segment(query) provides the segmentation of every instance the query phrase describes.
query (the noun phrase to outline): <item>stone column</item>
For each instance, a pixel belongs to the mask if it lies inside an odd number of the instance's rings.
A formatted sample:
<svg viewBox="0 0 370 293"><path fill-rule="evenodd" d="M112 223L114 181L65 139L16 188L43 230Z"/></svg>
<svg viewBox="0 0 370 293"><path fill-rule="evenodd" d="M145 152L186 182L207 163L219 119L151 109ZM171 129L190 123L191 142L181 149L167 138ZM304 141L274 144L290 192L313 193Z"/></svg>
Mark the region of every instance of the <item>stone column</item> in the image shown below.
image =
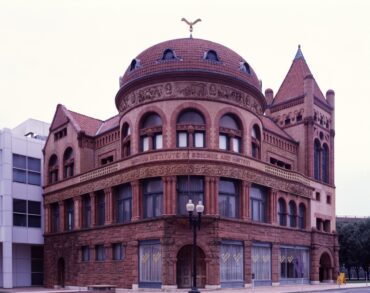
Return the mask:
<svg viewBox="0 0 370 293"><path fill-rule="evenodd" d="M172 185L172 178L169 176L164 176L166 177L162 177L163 185L163 215L168 215L172 214L172 206L171 206L173 202Z"/></svg>
<svg viewBox="0 0 370 293"><path fill-rule="evenodd" d="M210 177L206 176L204 180L204 202L205 208L204 213L208 215L212 214L211 207L211 203L210 188L210 184L211 180Z"/></svg>
<svg viewBox="0 0 370 293"><path fill-rule="evenodd" d="M104 189L105 199L105 225L109 225L113 223L113 191L111 187L109 187Z"/></svg>
<svg viewBox="0 0 370 293"><path fill-rule="evenodd" d="M45 211L44 220L44 226L45 232L46 234L51 232L51 216L50 218L51 212L51 208L50 204L45 204L44 207Z"/></svg>
<svg viewBox="0 0 370 293"><path fill-rule="evenodd" d="M141 201L142 203L140 196L139 180L136 180L131 182L132 192L132 221L136 221L140 219L141 209Z"/></svg>
<svg viewBox="0 0 370 293"><path fill-rule="evenodd" d="M280 262L279 258L280 252L280 245L278 244L272 244L271 253L271 262L272 276L271 274L272 280L272 285L275 286L281 285L280 284L280 277L279 279L280 273Z"/></svg>
<svg viewBox="0 0 370 293"><path fill-rule="evenodd" d="M219 177L213 177L213 181L212 179L213 185L213 194L211 194L211 199L213 199L213 210L215 215L219 215L218 194L219 196Z"/></svg>
<svg viewBox="0 0 370 293"><path fill-rule="evenodd" d="M91 227L97 226L96 225L96 196L95 192L91 192L90 194L90 198L91 214Z"/></svg>
<svg viewBox="0 0 370 293"><path fill-rule="evenodd" d="M310 252L311 250L310 261L311 265L310 270L310 278L311 284L319 284L319 273L320 263L319 246L316 244L312 243Z"/></svg>
<svg viewBox="0 0 370 293"><path fill-rule="evenodd" d="M82 226L82 200L80 195L73 197L74 211L74 225L73 229L76 230L80 229Z"/></svg>
<svg viewBox="0 0 370 293"><path fill-rule="evenodd" d="M166 235L167 237L163 239L162 239L161 243L162 249L162 260L163 258L162 267L162 289L165 290L177 289L176 280L177 275L176 274L176 253L174 249L173 248L175 244L174 237L173 239L170 235Z"/></svg>
<svg viewBox="0 0 370 293"><path fill-rule="evenodd" d="M244 274L245 286L246 288L250 288L252 285L252 242L248 240L247 240L245 241L244 242Z"/></svg>
<svg viewBox="0 0 370 293"><path fill-rule="evenodd" d="M276 225L277 223L277 195L278 191L275 189L271 189L270 194L269 210L269 214L270 214L269 220L271 224Z"/></svg>
<svg viewBox="0 0 370 293"><path fill-rule="evenodd" d="M61 232L65 231L65 206L64 201L59 201L59 213L60 223L59 232Z"/></svg>

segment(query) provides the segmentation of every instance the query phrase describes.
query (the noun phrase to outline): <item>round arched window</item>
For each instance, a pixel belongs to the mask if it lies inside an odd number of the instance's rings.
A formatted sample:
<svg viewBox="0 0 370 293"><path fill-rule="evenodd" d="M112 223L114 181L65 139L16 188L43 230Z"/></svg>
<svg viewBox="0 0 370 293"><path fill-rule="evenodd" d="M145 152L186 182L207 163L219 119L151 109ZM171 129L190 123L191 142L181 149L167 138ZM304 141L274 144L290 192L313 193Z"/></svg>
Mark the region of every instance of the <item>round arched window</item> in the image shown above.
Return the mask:
<svg viewBox="0 0 370 293"><path fill-rule="evenodd" d="M201 148L205 147L205 135L206 125L205 120L202 114L197 111L192 109L188 109L180 113L177 119L176 127L177 131L177 147L197 147Z"/></svg>
<svg viewBox="0 0 370 293"><path fill-rule="evenodd" d="M231 114L226 114L220 119L219 126L219 147L220 149L232 151L240 153L241 149L242 133L240 124L239 119L235 116Z"/></svg>
<svg viewBox="0 0 370 293"><path fill-rule="evenodd" d="M156 149L163 149L162 121L161 117L156 113L150 113L145 115L142 120L140 124L140 129L141 151L146 151Z"/></svg>

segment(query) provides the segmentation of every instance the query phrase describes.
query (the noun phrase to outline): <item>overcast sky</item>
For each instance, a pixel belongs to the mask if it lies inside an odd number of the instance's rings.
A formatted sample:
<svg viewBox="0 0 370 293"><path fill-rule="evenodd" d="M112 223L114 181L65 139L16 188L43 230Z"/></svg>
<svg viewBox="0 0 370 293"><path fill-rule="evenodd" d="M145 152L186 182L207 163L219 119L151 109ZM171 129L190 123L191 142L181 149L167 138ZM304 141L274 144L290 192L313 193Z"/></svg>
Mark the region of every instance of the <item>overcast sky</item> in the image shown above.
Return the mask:
<svg viewBox="0 0 370 293"><path fill-rule="evenodd" d="M366 186L370 181L370 159L368 153L370 149L370 120L368 114L370 104L369 87L370 79L370 1L347 0L272 1L234 1L198 0L174 1L158 0L150 1L44 0L0 0L0 128L7 127L11 128L28 118L36 118L50 123L58 103L65 105L68 109L104 120L117 113L114 102L119 80L133 58L149 46L170 39L188 37L188 28L180 19L185 16L188 20L203 19L194 28L194 37L206 39L223 44L240 54L252 66L263 83L263 89L272 88L276 93L290 66L300 43L304 56L315 78L324 94L329 88L336 91L336 128L335 147L336 161L337 215L370 216L370 189Z"/></svg>

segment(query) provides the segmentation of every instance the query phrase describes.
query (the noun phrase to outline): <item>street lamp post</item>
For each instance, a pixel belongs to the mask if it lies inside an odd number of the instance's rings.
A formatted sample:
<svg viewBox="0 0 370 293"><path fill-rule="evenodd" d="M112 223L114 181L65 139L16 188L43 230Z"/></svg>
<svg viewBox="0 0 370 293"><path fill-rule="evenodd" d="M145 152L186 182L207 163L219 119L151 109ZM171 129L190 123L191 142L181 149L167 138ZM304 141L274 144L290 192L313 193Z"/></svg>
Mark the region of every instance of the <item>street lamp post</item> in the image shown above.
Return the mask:
<svg viewBox="0 0 370 293"><path fill-rule="evenodd" d="M197 237L197 227L200 231L201 215L204 210L204 206L200 200L196 206L196 208L194 204L190 198L189 201L186 205L186 210L188 211L189 215L189 220L190 228L192 228L193 232L192 258L192 275L193 279L192 283L192 287L189 293L200 293L200 292L197 287L196 282L196 255L197 243L196 245ZM197 214L198 215L194 215L194 207L195 209Z"/></svg>

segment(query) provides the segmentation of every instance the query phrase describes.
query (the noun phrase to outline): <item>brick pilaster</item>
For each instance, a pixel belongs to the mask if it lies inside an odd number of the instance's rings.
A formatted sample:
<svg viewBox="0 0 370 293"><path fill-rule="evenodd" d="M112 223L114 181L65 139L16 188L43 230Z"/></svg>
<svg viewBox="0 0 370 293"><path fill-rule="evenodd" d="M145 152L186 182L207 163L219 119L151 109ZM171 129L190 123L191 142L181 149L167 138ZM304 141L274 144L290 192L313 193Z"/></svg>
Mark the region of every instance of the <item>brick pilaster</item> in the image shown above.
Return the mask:
<svg viewBox="0 0 370 293"><path fill-rule="evenodd" d="M137 180L131 182L132 192L132 221L135 221L140 219L141 209L141 201L140 194L139 181Z"/></svg>
<svg viewBox="0 0 370 293"><path fill-rule="evenodd" d="M61 232L65 231L65 205L64 201L59 201L59 210L60 224L59 231Z"/></svg>
<svg viewBox="0 0 370 293"><path fill-rule="evenodd" d="M91 192L90 195L91 214L91 227L97 226L96 225L96 196L95 192Z"/></svg>
<svg viewBox="0 0 370 293"><path fill-rule="evenodd" d="M111 187L104 189L105 199L105 225L109 225L113 223L113 191Z"/></svg>
<svg viewBox="0 0 370 293"><path fill-rule="evenodd" d="M73 199L74 209L74 225L73 229L80 229L82 225L82 200L80 194L79 196L75 196Z"/></svg>

